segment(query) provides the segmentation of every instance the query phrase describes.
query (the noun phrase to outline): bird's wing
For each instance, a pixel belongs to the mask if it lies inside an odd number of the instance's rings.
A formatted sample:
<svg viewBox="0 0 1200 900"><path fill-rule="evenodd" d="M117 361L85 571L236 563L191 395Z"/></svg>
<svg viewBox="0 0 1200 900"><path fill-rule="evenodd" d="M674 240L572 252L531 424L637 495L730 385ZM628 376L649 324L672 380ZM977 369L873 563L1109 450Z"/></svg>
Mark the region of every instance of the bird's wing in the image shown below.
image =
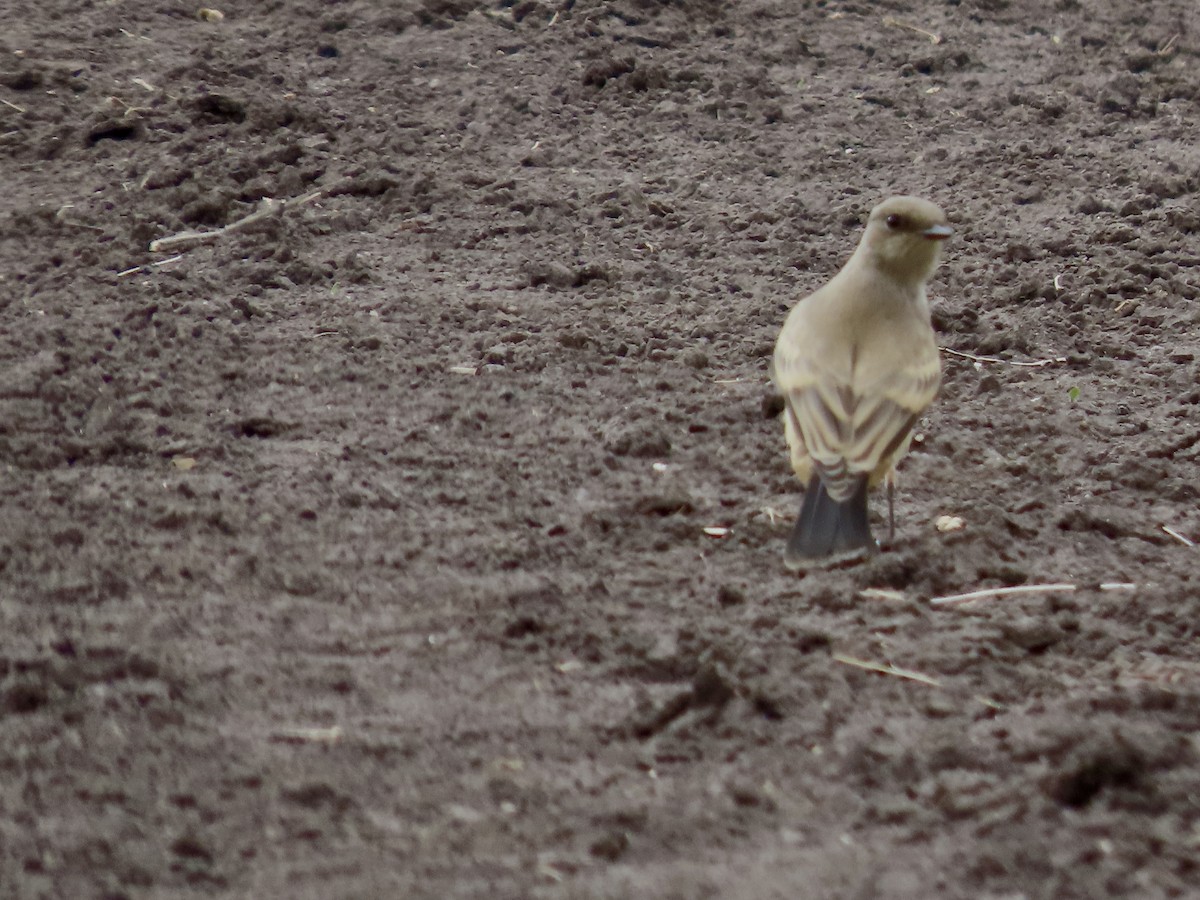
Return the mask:
<svg viewBox="0 0 1200 900"><path fill-rule="evenodd" d="M934 348L932 353L920 353L903 369L890 373L886 381L877 385L865 385L856 398L852 415L851 439L848 443L847 464L852 471L876 473L882 478L881 468L890 469L898 452L902 451L919 415L933 401L940 383L939 359Z"/></svg>
<svg viewBox="0 0 1200 900"><path fill-rule="evenodd" d="M925 359L915 360L911 367L895 373L884 383L866 385L858 390L825 372L820 372L810 365L794 364L788 367L787 379L776 379L784 397L791 428L819 473L830 495L839 502L852 495L863 475L871 476L890 467L896 454L902 449L921 411L932 401L941 380L936 355L932 368Z"/></svg>
<svg viewBox="0 0 1200 900"><path fill-rule="evenodd" d="M788 378L776 381L783 395L791 433L799 445L799 455L807 455L833 498L840 501L853 493L852 475L847 468L847 451L853 437L853 416L857 400L849 386L816 369L811 365L794 362L788 369Z"/></svg>

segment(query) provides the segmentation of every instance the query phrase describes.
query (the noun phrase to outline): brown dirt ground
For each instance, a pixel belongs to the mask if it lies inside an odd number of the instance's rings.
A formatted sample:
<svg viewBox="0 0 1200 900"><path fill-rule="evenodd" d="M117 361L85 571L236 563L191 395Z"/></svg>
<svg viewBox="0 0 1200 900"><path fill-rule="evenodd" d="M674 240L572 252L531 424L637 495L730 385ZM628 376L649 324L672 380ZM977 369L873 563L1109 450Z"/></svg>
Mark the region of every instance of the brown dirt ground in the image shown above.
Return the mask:
<svg viewBox="0 0 1200 900"><path fill-rule="evenodd" d="M0 894L6 897L989 898L1200 896L1200 657L1197 553L1160 527L1199 539L1200 29L1191 0L867 2L599 0L230 1L220 23L197 20L194 2L6 1L0 48ZM932 289L941 344L1003 363L945 355L945 388L902 472L896 545L860 567L790 576L780 558L797 499L778 424L767 416L766 360L787 308L841 265L871 204L899 190L941 202L959 229ZM154 253L151 240L240 221L264 198L309 200L207 243ZM1078 585L942 608L929 599L963 590L1057 582ZM919 673L923 681L856 668L848 657ZM939 534L938 515L962 516L965 530Z"/></svg>

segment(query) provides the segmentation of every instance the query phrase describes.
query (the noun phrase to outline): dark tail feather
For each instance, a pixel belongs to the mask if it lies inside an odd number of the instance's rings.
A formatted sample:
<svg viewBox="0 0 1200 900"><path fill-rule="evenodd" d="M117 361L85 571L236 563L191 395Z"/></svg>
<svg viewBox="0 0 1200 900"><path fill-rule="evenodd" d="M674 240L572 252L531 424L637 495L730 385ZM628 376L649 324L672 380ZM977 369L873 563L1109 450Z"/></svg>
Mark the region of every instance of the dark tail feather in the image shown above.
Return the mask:
<svg viewBox="0 0 1200 900"><path fill-rule="evenodd" d="M844 502L837 502L830 497L818 475L813 474L805 491L800 514L786 548L785 561L789 568L798 569L835 558L849 558L874 551L878 546L871 533L868 518L867 494L868 486L866 474L862 476L853 495Z"/></svg>

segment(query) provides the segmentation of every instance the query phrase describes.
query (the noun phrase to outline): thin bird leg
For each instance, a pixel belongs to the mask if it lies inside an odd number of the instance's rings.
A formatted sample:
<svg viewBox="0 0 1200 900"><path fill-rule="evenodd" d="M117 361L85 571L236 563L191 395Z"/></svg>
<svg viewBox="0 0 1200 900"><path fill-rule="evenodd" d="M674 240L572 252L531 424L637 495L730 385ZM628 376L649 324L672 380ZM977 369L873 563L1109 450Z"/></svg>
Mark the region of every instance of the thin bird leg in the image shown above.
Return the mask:
<svg viewBox="0 0 1200 900"><path fill-rule="evenodd" d="M887 482L887 492L889 525L889 534L888 541L889 545L894 544L895 528L894 505L894 480L889 478Z"/></svg>

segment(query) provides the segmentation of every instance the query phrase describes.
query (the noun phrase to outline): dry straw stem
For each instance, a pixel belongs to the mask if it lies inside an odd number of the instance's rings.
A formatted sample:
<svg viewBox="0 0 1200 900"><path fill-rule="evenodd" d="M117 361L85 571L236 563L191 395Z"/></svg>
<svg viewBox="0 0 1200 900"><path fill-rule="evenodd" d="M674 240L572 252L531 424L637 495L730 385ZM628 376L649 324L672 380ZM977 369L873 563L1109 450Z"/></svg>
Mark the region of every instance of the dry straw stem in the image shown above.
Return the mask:
<svg viewBox="0 0 1200 900"><path fill-rule="evenodd" d="M945 347L938 348L943 352L979 363L991 363L1007 365L1018 367L1028 367L1035 368L1064 363L1067 361L1066 357L1056 357L1030 361L1016 361L987 356L978 355Z"/></svg>
<svg viewBox="0 0 1200 900"><path fill-rule="evenodd" d="M1076 584L1066 583L1056 583L1052 584L1024 585L1019 586L978 590L966 593L935 598L930 600L930 605L937 606L951 606L967 604L978 600L1017 595L1050 592L1074 592L1077 588Z"/></svg>
<svg viewBox="0 0 1200 900"><path fill-rule="evenodd" d="M932 44L936 45L941 43L943 39L940 35L919 27L902 21L890 16L883 16L882 23L886 26L895 27L914 32L928 38Z"/></svg>
<svg viewBox="0 0 1200 900"><path fill-rule="evenodd" d="M161 252L184 249L213 242L231 233L243 230L270 217L279 215L288 210L306 205L322 197L326 193L322 190L297 198L282 200L263 198L254 212L224 227L205 232L187 231L150 242L149 248L150 252Z"/></svg>
<svg viewBox="0 0 1200 900"><path fill-rule="evenodd" d="M868 588L860 591L858 595L864 599L870 599L894 602L899 601L904 601L908 598L903 592L889 589L872 588Z"/></svg>
<svg viewBox="0 0 1200 900"><path fill-rule="evenodd" d="M943 683L940 679L916 671L899 668L891 665L881 664L840 653L836 653L831 656L836 662L864 670L917 682L932 687L940 689L944 687ZM972 695L974 700L991 709L1001 710L1005 708L1002 704L981 695Z"/></svg>
<svg viewBox="0 0 1200 900"><path fill-rule="evenodd" d="M785 522L789 520L788 514L784 513L773 507L767 506L761 508L758 512L767 518L769 524L773 526L778 522L783 521Z"/></svg>
<svg viewBox="0 0 1200 900"><path fill-rule="evenodd" d="M121 271L117 273L116 278L124 277L154 268L159 268L178 261L182 259L182 253L177 255L151 263L132 267Z"/></svg>
<svg viewBox="0 0 1200 900"><path fill-rule="evenodd" d="M1164 532L1184 545L1188 547L1195 547L1197 543L1170 526L1164 524L1160 527Z"/></svg>
<svg viewBox="0 0 1200 900"><path fill-rule="evenodd" d="M836 662L862 669L918 682L934 687L942 687L942 682L938 679L915 671L898 668L890 665L881 664L835 652L832 657Z"/></svg>
<svg viewBox="0 0 1200 900"><path fill-rule="evenodd" d="M55 212L55 220L64 224L101 233L105 230L98 226L76 221L67 217L68 211L75 208L74 203L66 203Z"/></svg>
<svg viewBox="0 0 1200 900"><path fill-rule="evenodd" d="M332 744L340 742L343 737L343 732L340 726L330 727L295 727L279 729L270 734L270 740L274 742L303 744L305 743Z"/></svg>

